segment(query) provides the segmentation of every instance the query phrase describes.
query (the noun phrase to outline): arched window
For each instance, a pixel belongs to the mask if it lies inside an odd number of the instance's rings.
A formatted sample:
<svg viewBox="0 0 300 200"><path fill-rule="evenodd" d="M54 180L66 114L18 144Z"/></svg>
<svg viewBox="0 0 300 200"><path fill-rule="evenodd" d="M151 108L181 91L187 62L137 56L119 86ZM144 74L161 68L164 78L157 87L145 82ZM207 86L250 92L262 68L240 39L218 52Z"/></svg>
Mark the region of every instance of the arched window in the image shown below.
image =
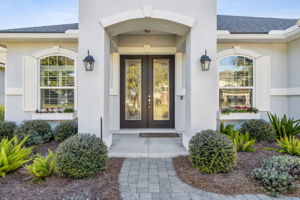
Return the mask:
<svg viewBox="0 0 300 200"><path fill-rule="evenodd" d="M241 56L231 56L220 59L219 64L219 87L220 89L219 94L220 108L222 109L232 107L253 107L253 85L254 79L253 74L253 60L247 57Z"/></svg>
<svg viewBox="0 0 300 200"><path fill-rule="evenodd" d="M74 109L75 85L75 81L74 60L70 58L63 56L56 55L52 56L46 57L40 59L40 109L49 109L50 111L55 109L57 111L61 110L62 111L69 108Z"/></svg>

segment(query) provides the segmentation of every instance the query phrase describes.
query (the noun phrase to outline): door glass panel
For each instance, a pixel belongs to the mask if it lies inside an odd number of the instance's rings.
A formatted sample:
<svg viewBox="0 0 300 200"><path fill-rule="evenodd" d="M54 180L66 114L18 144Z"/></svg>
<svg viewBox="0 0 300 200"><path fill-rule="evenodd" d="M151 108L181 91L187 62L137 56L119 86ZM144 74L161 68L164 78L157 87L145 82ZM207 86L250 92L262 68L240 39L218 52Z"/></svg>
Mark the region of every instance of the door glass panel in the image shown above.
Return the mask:
<svg viewBox="0 0 300 200"><path fill-rule="evenodd" d="M142 73L142 61L139 59L133 60L135 59L127 59L129 60L125 60L125 69L126 67L125 74L125 119L128 120L141 120L142 118L141 101L142 85L142 79L141 81Z"/></svg>
<svg viewBox="0 0 300 200"><path fill-rule="evenodd" d="M170 115L169 108L170 110L169 101L169 96L170 98L169 89L169 60L167 59L154 59L153 62L153 119L156 120L168 120L170 119Z"/></svg>

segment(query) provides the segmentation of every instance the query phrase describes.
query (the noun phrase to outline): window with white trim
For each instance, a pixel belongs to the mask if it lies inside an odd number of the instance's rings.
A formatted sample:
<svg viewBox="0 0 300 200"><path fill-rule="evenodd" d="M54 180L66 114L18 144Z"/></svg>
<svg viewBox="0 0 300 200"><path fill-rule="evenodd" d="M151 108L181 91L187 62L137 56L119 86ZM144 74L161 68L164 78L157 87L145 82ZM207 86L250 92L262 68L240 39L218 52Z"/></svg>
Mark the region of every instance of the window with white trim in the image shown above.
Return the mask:
<svg viewBox="0 0 300 200"><path fill-rule="evenodd" d="M58 56L51 56L40 59L40 105L41 109L61 109L63 110L69 108L74 109L75 95L75 79L74 60L68 57L62 56L56 55Z"/></svg>
<svg viewBox="0 0 300 200"><path fill-rule="evenodd" d="M253 107L253 95L254 91L253 84L254 80L253 79L253 60L247 57L241 56L229 56L219 60L219 105L220 109L228 108L233 107Z"/></svg>

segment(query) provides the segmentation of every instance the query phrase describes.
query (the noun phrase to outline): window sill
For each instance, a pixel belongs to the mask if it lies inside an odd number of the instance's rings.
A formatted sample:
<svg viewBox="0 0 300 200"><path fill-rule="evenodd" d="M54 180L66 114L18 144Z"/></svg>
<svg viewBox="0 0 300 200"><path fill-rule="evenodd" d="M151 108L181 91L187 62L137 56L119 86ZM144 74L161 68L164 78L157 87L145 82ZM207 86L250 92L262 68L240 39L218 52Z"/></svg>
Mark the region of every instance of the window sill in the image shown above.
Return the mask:
<svg viewBox="0 0 300 200"><path fill-rule="evenodd" d="M32 119L35 120L40 120L57 121L62 121L73 120L77 118L76 113L36 113L32 115Z"/></svg>
<svg viewBox="0 0 300 200"><path fill-rule="evenodd" d="M226 121L235 120L246 120L257 119L261 119L261 117L260 113L237 113L223 114L219 113L218 115L218 119L221 120L228 120Z"/></svg>

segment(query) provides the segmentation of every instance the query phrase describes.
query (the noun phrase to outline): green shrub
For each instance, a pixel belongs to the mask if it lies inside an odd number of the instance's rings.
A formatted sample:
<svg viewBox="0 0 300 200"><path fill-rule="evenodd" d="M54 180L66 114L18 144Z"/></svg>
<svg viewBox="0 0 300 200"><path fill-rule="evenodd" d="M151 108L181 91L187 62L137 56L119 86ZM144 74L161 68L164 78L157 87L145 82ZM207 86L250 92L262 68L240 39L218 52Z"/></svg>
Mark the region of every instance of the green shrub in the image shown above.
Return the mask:
<svg viewBox="0 0 300 200"><path fill-rule="evenodd" d="M232 132L228 136L232 142L233 142L235 146L237 151L240 152L252 152L256 150L253 148L252 148L256 141L255 139L250 139L249 133L247 132L244 134L241 133L237 130L232 130Z"/></svg>
<svg viewBox="0 0 300 200"><path fill-rule="evenodd" d="M261 168L254 169L252 173L252 177L262 185L265 191L271 195L276 196L294 190L297 184L297 179L300 174L300 158L296 157L288 156L278 156L272 158L268 160L263 161Z"/></svg>
<svg viewBox="0 0 300 200"><path fill-rule="evenodd" d="M189 158L192 164L201 171L207 173L211 173L226 172L233 168L236 164L237 154L235 147L228 137L216 131L211 130L207 130L197 134L190 140L189 147Z"/></svg>
<svg viewBox="0 0 300 200"><path fill-rule="evenodd" d="M238 152L252 152L256 150L252 148L256 141L255 139L250 139L249 133L247 132L244 134L240 133L239 130L234 130L234 125L230 124L225 127L223 122L222 124L221 122L220 128L220 132L229 137L230 140L234 143L235 147Z"/></svg>
<svg viewBox="0 0 300 200"><path fill-rule="evenodd" d="M274 129L271 124L263 120L248 120L250 121L246 121L242 126L240 130L243 134L244 133L248 132L250 136L251 139L255 139L257 141L266 141L273 142L276 138L276 132Z"/></svg>
<svg viewBox="0 0 300 200"><path fill-rule="evenodd" d="M5 109L4 105L0 105L0 121L4 121L5 115Z"/></svg>
<svg viewBox="0 0 300 200"><path fill-rule="evenodd" d="M298 138L290 136L289 137L285 136L285 137L278 139L277 140L277 146L281 148L277 149L279 148L265 148L266 150L270 150L279 152L285 154L293 155L298 156L300 156L300 140Z"/></svg>
<svg viewBox="0 0 300 200"><path fill-rule="evenodd" d="M107 147L101 140L101 139L93 135L87 134L79 134L71 137L67 139L59 145L56 151L56 166L55 164L56 171L60 176L76 178L91 177L95 175L98 171L105 170L107 163L108 159L108 155Z"/></svg>
<svg viewBox="0 0 300 200"><path fill-rule="evenodd" d="M24 164L32 160L32 157L30 157L32 150L33 147L27 148L23 146L28 138L24 138L19 144L17 137L13 137L13 138L9 140L9 139L5 138L1 140L0 145L0 176L5 177L8 172L13 171L19 168Z"/></svg>
<svg viewBox="0 0 300 200"><path fill-rule="evenodd" d="M285 115L281 118L277 117L277 115L276 114L272 115L273 114L268 113L269 120L272 125L276 131L276 134L277 138L281 138L287 136L297 136L300 132L300 120L295 120L292 118L287 118L287 116Z"/></svg>
<svg viewBox="0 0 300 200"><path fill-rule="evenodd" d="M45 121L39 120L31 120L27 121L24 121L22 125L15 129L14 134L21 140L26 137L28 137L26 144L28 146L37 145L42 144L48 141L52 138L51 128L49 124Z"/></svg>
<svg viewBox="0 0 300 200"><path fill-rule="evenodd" d="M54 138L57 142L61 142L68 138L69 137L78 133L78 126L77 122L73 121L69 121L67 122L63 122L56 126L55 130L54 131Z"/></svg>
<svg viewBox="0 0 300 200"><path fill-rule="evenodd" d="M0 121L0 140L4 138L6 138L11 139L14 135L14 131L16 128L17 127L15 123L14 122L10 122Z"/></svg>
<svg viewBox="0 0 300 200"><path fill-rule="evenodd" d="M67 108L62 112L65 113L74 113L74 109L72 108Z"/></svg>
<svg viewBox="0 0 300 200"><path fill-rule="evenodd" d="M33 180L36 181L42 180L48 177L52 176L53 172L54 174L55 155L51 150L47 150L49 151L49 154L45 157L40 156L42 155L37 154L37 158L35 158L33 164L25 166L25 168L30 172L28 173L34 176Z"/></svg>
<svg viewBox="0 0 300 200"><path fill-rule="evenodd" d="M229 135L232 130L234 130L235 125L233 124L228 124L225 126L223 122L221 122L220 127L220 132L226 135Z"/></svg>

